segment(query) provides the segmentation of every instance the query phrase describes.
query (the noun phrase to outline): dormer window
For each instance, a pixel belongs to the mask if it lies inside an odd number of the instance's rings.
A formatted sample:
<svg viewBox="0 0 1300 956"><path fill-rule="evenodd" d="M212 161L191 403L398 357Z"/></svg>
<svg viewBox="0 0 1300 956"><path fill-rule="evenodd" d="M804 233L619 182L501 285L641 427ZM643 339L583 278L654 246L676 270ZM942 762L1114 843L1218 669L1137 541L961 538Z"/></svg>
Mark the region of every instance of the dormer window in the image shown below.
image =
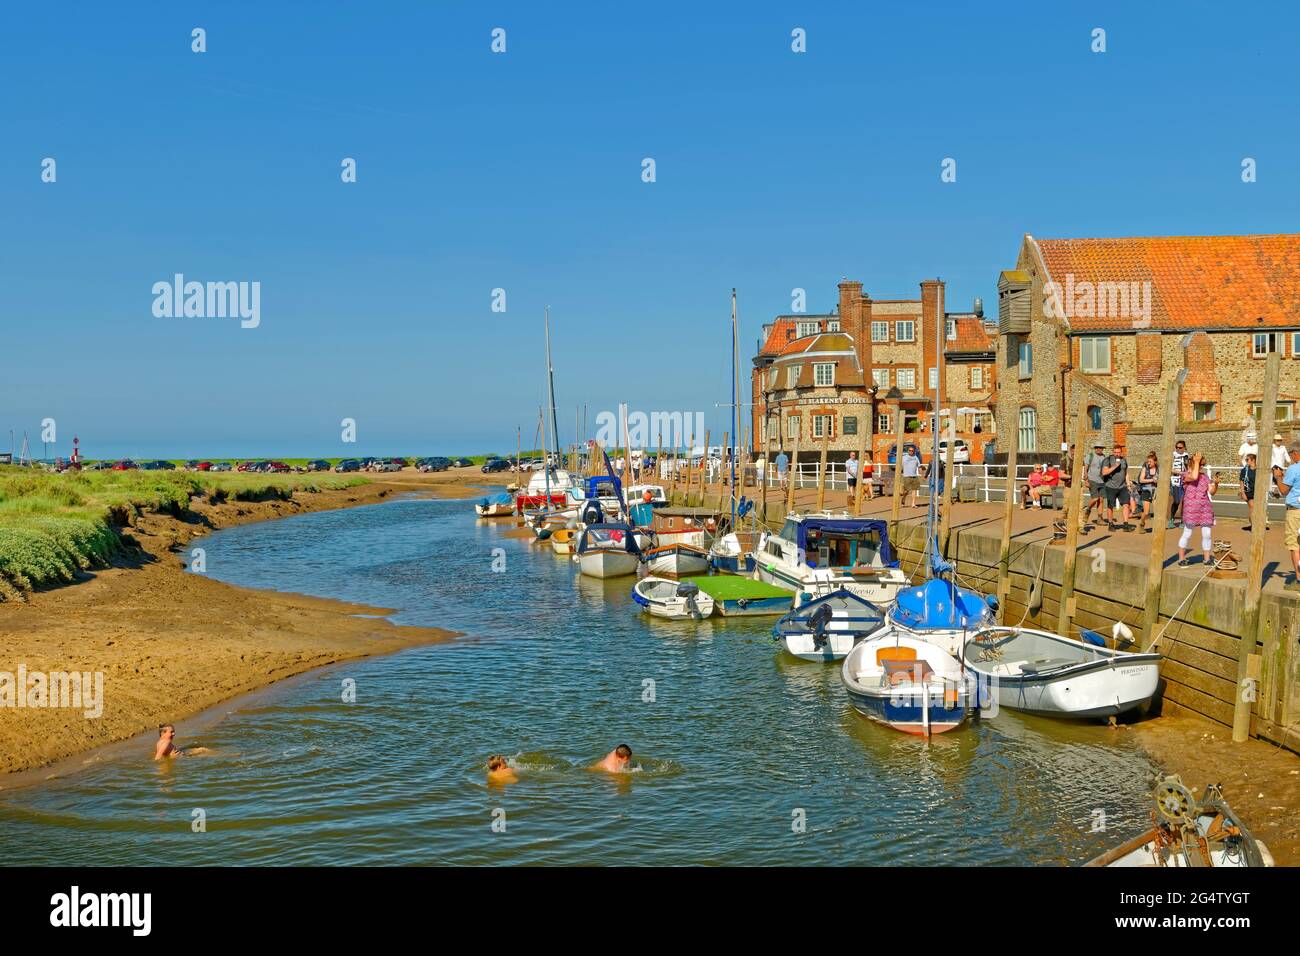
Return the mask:
<svg viewBox="0 0 1300 956"><path fill-rule="evenodd" d="M833 319L828 321L827 328L829 332L839 332L841 329L841 325L839 319Z"/></svg>
<svg viewBox="0 0 1300 956"><path fill-rule="evenodd" d="M802 338L816 334L818 330L818 323L815 321L800 321L798 324L798 337Z"/></svg>

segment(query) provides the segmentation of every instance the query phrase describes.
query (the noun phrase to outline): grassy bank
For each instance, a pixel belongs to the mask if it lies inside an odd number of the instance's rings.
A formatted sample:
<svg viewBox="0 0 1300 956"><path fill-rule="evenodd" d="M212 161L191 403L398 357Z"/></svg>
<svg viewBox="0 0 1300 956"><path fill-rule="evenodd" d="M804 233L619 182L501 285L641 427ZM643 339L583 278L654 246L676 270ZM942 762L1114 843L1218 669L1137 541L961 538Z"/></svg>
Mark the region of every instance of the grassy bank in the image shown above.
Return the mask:
<svg viewBox="0 0 1300 956"><path fill-rule="evenodd" d="M313 491L367 483L364 477L326 473L271 475L266 474L108 471L54 473L0 465L0 601L11 600L31 590L72 581L80 571L106 566L122 544L119 529L130 524L135 516L147 510L181 515L192 498L253 501L292 497L295 490Z"/></svg>

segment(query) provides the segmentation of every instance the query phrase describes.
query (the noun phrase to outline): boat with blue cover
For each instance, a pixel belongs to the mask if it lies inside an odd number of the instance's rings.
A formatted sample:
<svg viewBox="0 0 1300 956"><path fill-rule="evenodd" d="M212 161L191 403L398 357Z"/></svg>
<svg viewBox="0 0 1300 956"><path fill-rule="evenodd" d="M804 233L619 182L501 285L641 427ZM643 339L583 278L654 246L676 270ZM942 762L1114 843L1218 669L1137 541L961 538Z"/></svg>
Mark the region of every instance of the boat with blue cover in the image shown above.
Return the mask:
<svg viewBox="0 0 1300 956"><path fill-rule="evenodd" d="M590 577L608 578L634 574L641 562L641 550L637 543L635 529L625 523L603 523L590 525L583 530L575 550L577 555L581 573Z"/></svg>
<svg viewBox="0 0 1300 956"><path fill-rule="evenodd" d="M880 519L851 517L848 513L818 512L788 516L780 534L767 534L755 555L756 575L760 580L794 591L796 605L843 588L856 594L881 607L891 604L896 594L911 582L901 569L890 542L887 522Z"/></svg>
<svg viewBox="0 0 1300 956"><path fill-rule="evenodd" d="M970 718L976 691L973 682L958 661L928 641L908 635L897 628L886 627L878 635L860 641L848 653L841 668L841 678L854 710L869 719L906 733L928 736L958 728Z"/></svg>
<svg viewBox="0 0 1300 956"><path fill-rule="evenodd" d="M504 493L485 496L475 504L475 513L481 517L505 517L513 515L515 511L514 499L511 495Z"/></svg>

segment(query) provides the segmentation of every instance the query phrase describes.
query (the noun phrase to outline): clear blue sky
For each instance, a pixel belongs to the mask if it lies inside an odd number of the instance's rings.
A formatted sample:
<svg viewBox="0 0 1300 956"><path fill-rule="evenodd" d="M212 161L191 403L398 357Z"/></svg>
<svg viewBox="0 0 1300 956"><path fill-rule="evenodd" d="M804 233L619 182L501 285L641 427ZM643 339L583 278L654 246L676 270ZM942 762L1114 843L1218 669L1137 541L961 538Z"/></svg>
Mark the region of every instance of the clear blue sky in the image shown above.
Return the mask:
<svg viewBox="0 0 1300 956"><path fill-rule="evenodd" d="M922 277L944 277L951 309L995 300L996 272L1013 264L1023 232L1044 236L1293 232L1300 217L1300 129L1296 125L1294 60L1300 17L1294 4L1184 3L579 4L168 2L15 6L0 33L0 315L0 444L55 417L64 454L75 431L88 455L467 453L513 448L519 423L530 445L544 391L542 307L551 305L561 440L572 441L575 408L698 411L720 433L729 385L729 289L739 288L743 347L750 353L762 322L790 309L790 289L807 288L810 312L830 309L841 276L857 277L875 297L913 296ZM179 271L192 279L261 282L261 327L242 330L234 319L154 318L151 286ZM340 444L341 418L358 420L359 444ZM1258 160L1258 183L1240 182L1242 157ZM340 183L342 158L358 160L358 183ZM489 52L492 28L507 29L507 53ZM208 53L190 52L194 26L207 29ZM808 53L790 51L792 28L806 28ZM40 182L42 158L56 158L58 182ZM957 159L957 183L940 183L943 158ZM1090 52L1092 28L1107 30L1107 53ZM507 289L507 313L489 311L494 287ZM657 183L640 181L644 156L657 160Z"/></svg>

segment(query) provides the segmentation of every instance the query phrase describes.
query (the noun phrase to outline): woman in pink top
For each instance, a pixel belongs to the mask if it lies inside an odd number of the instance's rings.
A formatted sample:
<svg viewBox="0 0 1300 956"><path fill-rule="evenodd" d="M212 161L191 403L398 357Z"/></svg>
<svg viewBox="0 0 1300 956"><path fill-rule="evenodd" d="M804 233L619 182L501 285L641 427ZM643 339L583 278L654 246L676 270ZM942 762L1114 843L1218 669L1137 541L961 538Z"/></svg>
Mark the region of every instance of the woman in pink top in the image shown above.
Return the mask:
<svg viewBox="0 0 1300 956"><path fill-rule="evenodd" d="M1194 453L1186 470L1181 477L1183 492L1183 520L1184 528L1179 540L1179 567L1188 567L1187 549L1194 527L1200 527L1204 560L1207 565L1211 563L1211 532L1215 519L1211 497L1218 490L1218 480L1209 476L1205 469L1204 455Z"/></svg>

